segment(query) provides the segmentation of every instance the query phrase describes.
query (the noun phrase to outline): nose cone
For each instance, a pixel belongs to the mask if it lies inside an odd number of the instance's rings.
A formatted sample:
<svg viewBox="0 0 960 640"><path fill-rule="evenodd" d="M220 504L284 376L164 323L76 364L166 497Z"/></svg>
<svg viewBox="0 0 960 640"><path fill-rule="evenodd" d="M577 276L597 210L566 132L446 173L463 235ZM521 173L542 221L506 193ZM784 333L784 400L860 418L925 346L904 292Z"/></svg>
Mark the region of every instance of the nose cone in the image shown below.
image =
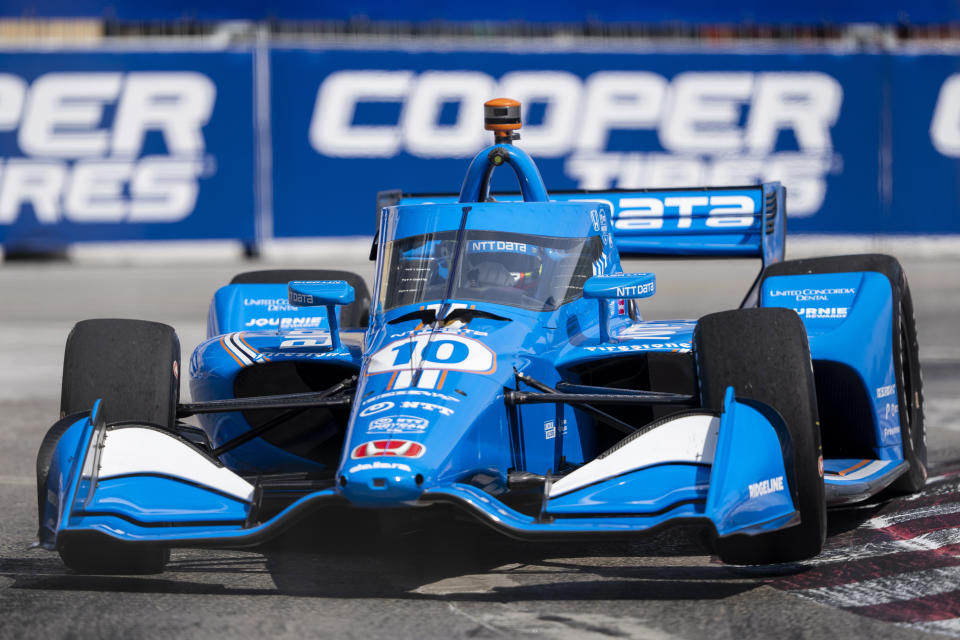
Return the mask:
<svg viewBox="0 0 960 640"><path fill-rule="evenodd" d="M406 460L401 461L385 456L375 456L351 461L342 469L339 480L339 492L356 506L380 507L390 505L415 503L422 493L423 475L417 466Z"/></svg>

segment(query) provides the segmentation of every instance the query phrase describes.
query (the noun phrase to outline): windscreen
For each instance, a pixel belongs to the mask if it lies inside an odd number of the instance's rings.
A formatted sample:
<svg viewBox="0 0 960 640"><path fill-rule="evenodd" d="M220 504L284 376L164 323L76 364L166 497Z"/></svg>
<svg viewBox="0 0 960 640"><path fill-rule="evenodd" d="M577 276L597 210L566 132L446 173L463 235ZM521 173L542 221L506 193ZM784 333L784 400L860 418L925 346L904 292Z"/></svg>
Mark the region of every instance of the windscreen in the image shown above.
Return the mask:
<svg viewBox="0 0 960 640"><path fill-rule="evenodd" d="M461 253L457 261L457 231L445 231L409 237L387 243L381 290L382 302L385 311L400 306L444 299L449 295L451 299L490 302L539 311L548 311L579 297L585 280L593 274L593 263L601 257L602 241L599 236L584 238L565 238L467 229L459 249Z"/></svg>

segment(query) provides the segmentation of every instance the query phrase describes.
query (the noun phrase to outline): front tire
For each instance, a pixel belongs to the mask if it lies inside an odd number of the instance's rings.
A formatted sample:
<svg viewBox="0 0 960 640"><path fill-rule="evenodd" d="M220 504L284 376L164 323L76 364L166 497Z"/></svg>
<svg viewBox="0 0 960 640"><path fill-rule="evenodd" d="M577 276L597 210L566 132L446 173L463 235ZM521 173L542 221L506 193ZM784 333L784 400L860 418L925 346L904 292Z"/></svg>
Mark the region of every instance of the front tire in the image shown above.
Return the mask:
<svg viewBox="0 0 960 640"><path fill-rule="evenodd" d="M106 574L135 575L162 573L170 557L170 550L161 546L126 543L110 538L104 534L81 532L74 532L58 546L58 552L65 565L75 572L87 574Z"/></svg>
<svg viewBox="0 0 960 640"><path fill-rule="evenodd" d="M817 404L807 336L801 320L793 310L765 308L727 311L708 315L699 320L694 335L694 347L700 382L701 399L703 407L720 411L726 387L732 386L737 397L757 400L775 409L784 420L792 440L793 459L786 461L788 482L801 517L801 524L773 532L751 536L735 535L717 539L717 553L723 562L733 564L765 564L797 561L820 554L826 534L826 513Z"/></svg>
<svg viewBox="0 0 960 640"><path fill-rule="evenodd" d="M61 398L61 416L91 410L96 399L102 399L101 418L108 423L131 420L153 424L172 429L176 423L176 410L179 394L180 348L179 341L173 328L165 324L139 320L115 319L94 319L77 322L66 340Z"/></svg>
<svg viewBox="0 0 960 640"><path fill-rule="evenodd" d="M96 399L102 399L101 418L106 423L129 421L160 426L170 430L174 429L179 392L180 345L173 328L159 323L137 320L113 319L93 319L77 323L68 337L65 350L60 416L91 410ZM71 532L58 546L59 555L67 567L81 573L137 574L161 572L169 557L169 550L158 546L130 545L102 534ZM38 456L38 502L41 506L50 462L57 440L70 422L62 420L47 433Z"/></svg>

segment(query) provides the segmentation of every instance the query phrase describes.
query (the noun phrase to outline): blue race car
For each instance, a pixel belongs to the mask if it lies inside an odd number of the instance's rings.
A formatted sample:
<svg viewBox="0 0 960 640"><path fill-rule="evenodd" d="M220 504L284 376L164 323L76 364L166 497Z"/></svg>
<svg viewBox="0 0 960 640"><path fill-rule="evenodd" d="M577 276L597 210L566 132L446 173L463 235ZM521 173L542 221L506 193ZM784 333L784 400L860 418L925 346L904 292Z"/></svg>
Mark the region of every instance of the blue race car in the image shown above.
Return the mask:
<svg viewBox="0 0 960 640"><path fill-rule="evenodd" d="M179 403L180 348L172 327L146 321L101 319L79 322L66 340L60 419L47 433L38 456L39 545L58 552L67 566L80 572L160 572L172 547L243 547L269 540L308 514L336 506L360 509L456 509L513 538L634 537L679 524L703 527L712 548L725 563L762 564L808 559L821 551L826 531L826 507L919 490L926 478L921 382L911 296L898 261L882 254L784 261L785 191L777 182L751 187L548 194L532 159L512 143L520 124L519 104L503 99L487 104L487 123L497 142L474 157L458 197L382 194L373 253L378 265L372 294L355 274L329 271L260 271L244 273L216 292L210 307L207 337L188 362L193 402ZM636 302L657 292L653 273L622 273L619 256L758 256L764 267L739 308L692 320L643 321ZM489 179L502 164L515 170L522 194L492 201ZM197 415L200 427L180 421Z"/></svg>

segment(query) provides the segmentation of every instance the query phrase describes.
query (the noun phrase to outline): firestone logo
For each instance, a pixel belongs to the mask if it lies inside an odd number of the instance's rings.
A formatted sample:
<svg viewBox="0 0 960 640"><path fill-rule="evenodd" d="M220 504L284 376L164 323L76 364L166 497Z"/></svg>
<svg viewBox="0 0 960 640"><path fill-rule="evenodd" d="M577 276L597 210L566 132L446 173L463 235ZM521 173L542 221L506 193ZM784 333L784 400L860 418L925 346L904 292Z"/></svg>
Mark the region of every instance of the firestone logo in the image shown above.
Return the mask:
<svg viewBox="0 0 960 640"><path fill-rule="evenodd" d="M481 127L483 102L493 96L506 94L528 105L542 105L542 118L524 126L523 147L537 158L564 157L564 171L580 188L593 189L745 184L782 179L790 190L791 216L811 216L821 207L826 191L825 177L843 164L833 151L831 132L840 114L844 91L835 78L821 72L689 72L669 79L647 71L598 71L585 78L563 71L516 71L496 79L480 71L349 70L329 74L319 87L309 132L310 143L317 152L329 157L390 158L404 152L426 158L469 157L489 143L489 135ZM611 138L640 131L654 131L662 151L625 152L612 150ZM389 122L357 123L358 108L370 103L399 103L399 116ZM452 124L441 124L441 115L453 103L458 115ZM780 138L794 140L783 149Z"/></svg>
<svg viewBox="0 0 960 640"><path fill-rule="evenodd" d="M23 157L0 158L0 224L12 224L27 206L31 208L40 224L55 224L65 220L77 223L176 223L194 211L200 179L213 174L214 159L206 157L202 129L211 117L217 89L209 77L195 72L93 72L89 73L47 73L29 84L17 75L0 73L0 134L12 132ZM146 137L159 134L167 154L143 155Z"/></svg>

